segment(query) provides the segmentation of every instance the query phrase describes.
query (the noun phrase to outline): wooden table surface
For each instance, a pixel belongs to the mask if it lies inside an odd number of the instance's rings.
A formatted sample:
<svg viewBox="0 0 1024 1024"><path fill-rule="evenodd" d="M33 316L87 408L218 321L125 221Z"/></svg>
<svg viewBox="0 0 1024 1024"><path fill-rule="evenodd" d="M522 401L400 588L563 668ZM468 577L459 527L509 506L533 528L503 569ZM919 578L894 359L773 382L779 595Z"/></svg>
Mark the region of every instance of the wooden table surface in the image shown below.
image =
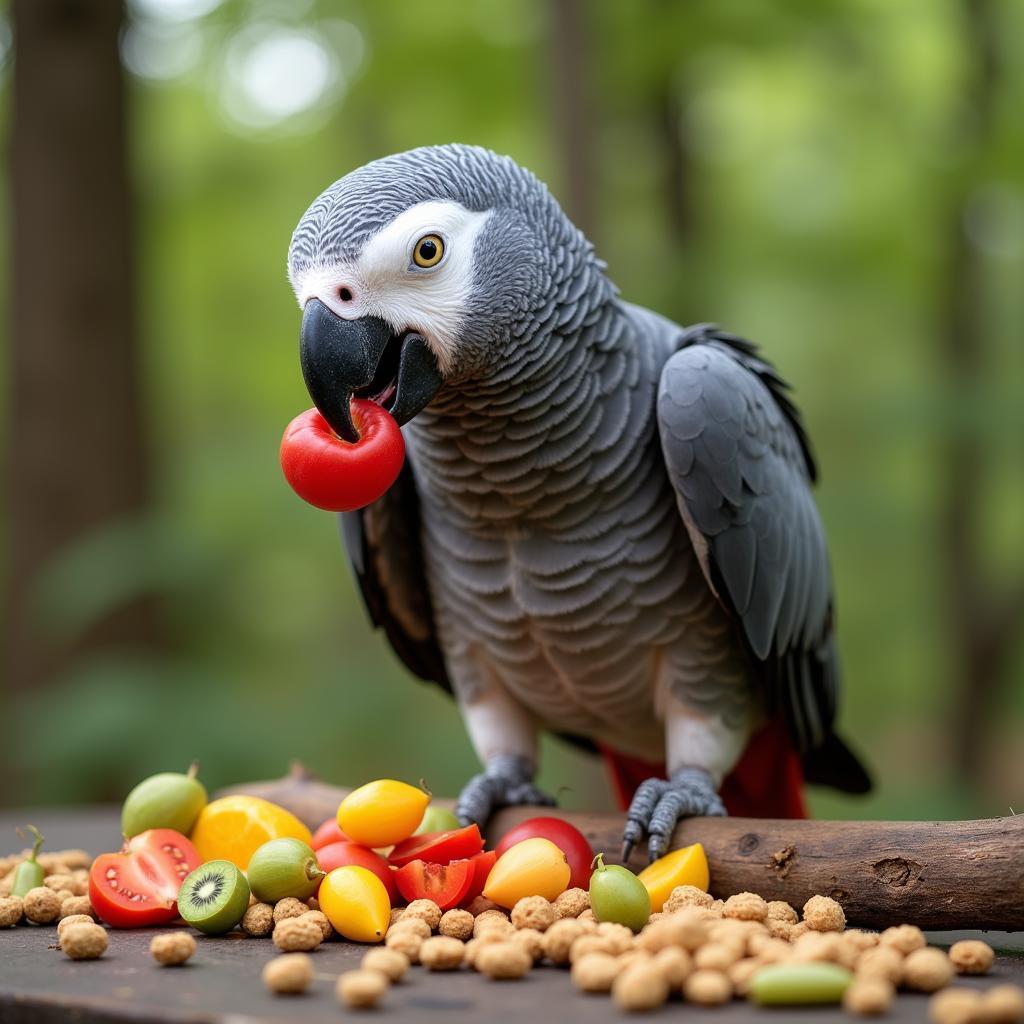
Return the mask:
<svg viewBox="0 0 1024 1024"><path fill-rule="evenodd" d="M69 1021L91 1024L131 1021L243 1024L255 1021L331 1021L354 1014L339 1007L332 990L338 973L356 966L366 947L332 940L312 954L317 977L308 993L299 997L275 997L265 990L259 978L261 968L276 952L269 939L249 939L238 933L218 938L198 937L198 950L189 966L171 969L158 967L147 953L150 939L157 930L111 931L109 951L100 961L71 962L55 947L55 929L23 925L0 931L0 1022L42 1024ZM608 997L582 995L571 985L565 969L538 967L521 981L493 983L470 971L431 975L418 966L384 998L377 1015L400 1024L423 1021L451 1024L474 1021L553 1020L591 1024L625 1020ZM13 827L31 820L45 833L49 850L80 846L96 854L118 846L118 813L113 808L0 813L0 855L20 848ZM804 1024L852 1020L837 1009L763 1011L738 1001L726 1007L706 1010L672 1001L648 1019L676 1017L682 1009L688 1022L728 1024L753 1021L798 1021ZM994 969L986 979L956 982L981 988L1005 980L1024 985L1024 933L973 933L1001 949ZM926 1021L926 997L901 993L885 1021ZM932 941L948 943L968 933L932 933Z"/></svg>

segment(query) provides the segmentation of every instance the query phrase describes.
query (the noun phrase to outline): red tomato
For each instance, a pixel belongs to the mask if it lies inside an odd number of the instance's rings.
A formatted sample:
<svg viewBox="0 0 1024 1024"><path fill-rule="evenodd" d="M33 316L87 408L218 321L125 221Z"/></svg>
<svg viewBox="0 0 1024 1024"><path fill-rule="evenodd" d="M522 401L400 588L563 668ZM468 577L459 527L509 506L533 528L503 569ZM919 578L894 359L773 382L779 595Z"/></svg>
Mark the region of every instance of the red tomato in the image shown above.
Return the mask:
<svg viewBox="0 0 1024 1024"><path fill-rule="evenodd" d="M125 928L167 923L177 916L176 902L181 883L188 874L203 862L186 836L169 829L151 829L127 841L121 853L109 853L96 858L90 869L89 886L90 901L99 916L111 926Z"/></svg>
<svg viewBox="0 0 1024 1024"><path fill-rule="evenodd" d="M339 438L316 409L310 409L293 419L284 432L280 449L281 466L290 485L301 498L319 508L331 511L350 511L367 506L383 495L397 478L404 460L404 441L396 421L380 406L368 400L352 399L351 406L353 420L361 436L358 442L351 444Z"/></svg>
<svg viewBox="0 0 1024 1024"><path fill-rule="evenodd" d="M388 858L389 862L400 867L414 860L420 860L440 864L447 864L455 860L471 858L482 850L484 843L478 827L475 823L460 829L414 835L396 845L392 850Z"/></svg>
<svg viewBox="0 0 1024 1024"><path fill-rule="evenodd" d="M333 843L351 842L349 837L338 826L336 817L332 817L321 824L313 834L312 848L316 850Z"/></svg>
<svg viewBox="0 0 1024 1024"><path fill-rule="evenodd" d="M471 859L453 861L445 865L416 860L411 861L396 872L396 879L399 891L408 902L418 899L432 899L442 911L452 908L462 901L474 878L474 869Z"/></svg>
<svg viewBox="0 0 1024 1024"><path fill-rule="evenodd" d="M526 839L537 837L547 839L556 845L565 855L571 871L569 886L588 889L594 853L585 836L576 828L564 820L553 817L535 817L522 822L504 835L495 850L499 857L512 846Z"/></svg>
<svg viewBox="0 0 1024 1024"><path fill-rule="evenodd" d="M470 902L482 893L487 878L497 859L497 853L493 851L484 851L471 858L471 862L474 868L474 874L469 888L460 902L464 905Z"/></svg>
<svg viewBox="0 0 1024 1024"><path fill-rule="evenodd" d="M375 874L384 883L390 901L394 904L396 892L395 872L382 857L365 847L349 841L328 844L316 850L316 858L322 870L327 874L339 866L356 865L366 868Z"/></svg>

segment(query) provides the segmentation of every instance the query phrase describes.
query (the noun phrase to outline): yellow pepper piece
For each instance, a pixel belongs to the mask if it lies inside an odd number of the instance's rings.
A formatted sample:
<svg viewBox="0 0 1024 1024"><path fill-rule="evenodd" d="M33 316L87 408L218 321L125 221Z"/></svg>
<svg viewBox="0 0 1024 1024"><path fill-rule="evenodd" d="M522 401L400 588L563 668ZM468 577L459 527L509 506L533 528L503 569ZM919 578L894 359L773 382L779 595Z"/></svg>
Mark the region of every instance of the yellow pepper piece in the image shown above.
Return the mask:
<svg viewBox="0 0 1024 1024"><path fill-rule="evenodd" d="M331 870L322 882L317 897L321 909L338 933L352 941L372 943L382 941L388 928L391 908L385 885L374 873L360 866L348 865Z"/></svg>
<svg viewBox="0 0 1024 1024"><path fill-rule="evenodd" d="M706 856L701 844L697 843L669 853L651 864L641 872L638 877L650 894L652 912L660 912L665 902L675 887L686 884L694 886L706 892L709 884L709 871Z"/></svg>
<svg viewBox="0 0 1024 1024"><path fill-rule="evenodd" d="M482 895L509 910L522 898L528 896L540 896L552 901L568 887L571 872L563 851L547 839L536 837L521 841L509 848L497 861L487 877Z"/></svg>
<svg viewBox="0 0 1024 1024"><path fill-rule="evenodd" d="M420 824L430 800L430 795L421 789L396 780L382 779L364 785L352 791L339 805L337 819L339 827L352 841L371 848L391 847L412 835Z"/></svg>

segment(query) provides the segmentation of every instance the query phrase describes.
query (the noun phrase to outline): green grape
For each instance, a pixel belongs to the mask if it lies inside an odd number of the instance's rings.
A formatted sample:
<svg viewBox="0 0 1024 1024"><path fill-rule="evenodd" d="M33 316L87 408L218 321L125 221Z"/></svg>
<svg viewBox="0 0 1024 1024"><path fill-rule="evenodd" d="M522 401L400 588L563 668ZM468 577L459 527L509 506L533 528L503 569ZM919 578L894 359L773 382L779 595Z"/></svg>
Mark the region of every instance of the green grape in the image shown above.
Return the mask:
<svg viewBox="0 0 1024 1024"><path fill-rule="evenodd" d="M618 865L603 865L603 855L599 854L594 859L594 868L589 885L591 907L598 921L622 924L637 932L647 924L651 911L650 895L647 889L635 874L626 868Z"/></svg>

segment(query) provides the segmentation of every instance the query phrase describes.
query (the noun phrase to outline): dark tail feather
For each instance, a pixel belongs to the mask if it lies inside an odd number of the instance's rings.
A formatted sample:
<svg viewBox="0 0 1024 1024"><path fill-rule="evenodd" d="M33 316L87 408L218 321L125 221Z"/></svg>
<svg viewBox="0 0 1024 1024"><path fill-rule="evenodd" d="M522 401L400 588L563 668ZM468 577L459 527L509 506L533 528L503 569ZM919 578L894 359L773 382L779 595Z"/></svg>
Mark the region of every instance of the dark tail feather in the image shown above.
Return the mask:
<svg viewBox="0 0 1024 1024"><path fill-rule="evenodd" d="M873 785L870 775L856 754L835 733L831 733L820 746L804 754L802 760L805 778L808 783L827 786L851 794L865 794L871 791Z"/></svg>

